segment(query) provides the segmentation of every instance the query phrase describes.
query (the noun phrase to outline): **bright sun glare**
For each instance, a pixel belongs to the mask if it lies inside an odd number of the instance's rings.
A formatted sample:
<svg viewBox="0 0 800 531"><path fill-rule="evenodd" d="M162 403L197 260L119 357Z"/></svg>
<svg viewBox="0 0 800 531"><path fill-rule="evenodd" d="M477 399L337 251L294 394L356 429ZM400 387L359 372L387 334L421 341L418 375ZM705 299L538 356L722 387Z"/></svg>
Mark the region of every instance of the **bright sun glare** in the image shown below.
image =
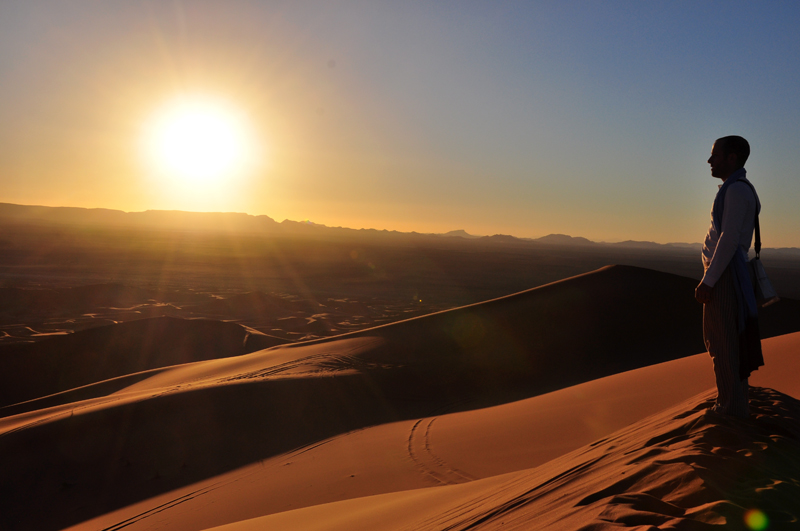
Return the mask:
<svg viewBox="0 0 800 531"><path fill-rule="evenodd" d="M148 154L151 163L162 177L178 180L182 186L221 183L243 169L247 163L250 139L246 135L243 121L235 111L224 105L210 100L183 100L165 107L150 123L147 134Z"/></svg>

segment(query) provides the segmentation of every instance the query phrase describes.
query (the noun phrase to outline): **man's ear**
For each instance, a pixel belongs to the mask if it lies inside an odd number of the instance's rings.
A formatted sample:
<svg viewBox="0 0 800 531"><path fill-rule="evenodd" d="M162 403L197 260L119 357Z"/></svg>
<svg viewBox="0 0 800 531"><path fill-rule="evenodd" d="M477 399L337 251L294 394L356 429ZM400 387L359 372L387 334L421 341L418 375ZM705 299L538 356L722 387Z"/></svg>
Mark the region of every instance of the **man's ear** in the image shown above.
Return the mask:
<svg viewBox="0 0 800 531"><path fill-rule="evenodd" d="M739 167L738 162L738 155L735 153L728 153L726 157L726 161L730 163L732 167L737 168Z"/></svg>

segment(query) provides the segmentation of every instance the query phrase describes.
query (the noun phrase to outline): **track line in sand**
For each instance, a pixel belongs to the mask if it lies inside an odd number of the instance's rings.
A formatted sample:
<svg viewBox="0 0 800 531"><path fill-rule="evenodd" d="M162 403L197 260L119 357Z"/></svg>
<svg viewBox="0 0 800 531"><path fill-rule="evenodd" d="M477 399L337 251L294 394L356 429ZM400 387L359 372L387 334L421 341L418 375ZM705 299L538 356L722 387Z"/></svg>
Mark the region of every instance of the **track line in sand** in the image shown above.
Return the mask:
<svg viewBox="0 0 800 531"><path fill-rule="evenodd" d="M410 457L421 471L439 483L445 485L457 484L472 481L477 478L449 464L434 454L431 449L431 428L438 417L420 419L413 425L409 434L407 450Z"/></svg>
<svg viewBox="0 0 800 531"><path fill-rule="evenodd" d="M116 524L101 530L102 531L115 531L122 529L149 517L178 505L215 489L218 484L212 485L195 491L143 512Z"/></svg>
<svg viewBox="0 0 800 531"><path fill-rule="evenodd" d="M104 528L100 531L117 531L168 510L230 484L245 480L250 476L257 474L261 471L248 466L241 471L227 474L224 480L215 482L198 489L182 495L111 525ZM342 434L325 440L312 443L299 447L285 454L282 460L269 466L270 468L281 466L290 463L292 458L327 444L349 434ZM261 468L264 468L264 460L261 460Z"/></svg>

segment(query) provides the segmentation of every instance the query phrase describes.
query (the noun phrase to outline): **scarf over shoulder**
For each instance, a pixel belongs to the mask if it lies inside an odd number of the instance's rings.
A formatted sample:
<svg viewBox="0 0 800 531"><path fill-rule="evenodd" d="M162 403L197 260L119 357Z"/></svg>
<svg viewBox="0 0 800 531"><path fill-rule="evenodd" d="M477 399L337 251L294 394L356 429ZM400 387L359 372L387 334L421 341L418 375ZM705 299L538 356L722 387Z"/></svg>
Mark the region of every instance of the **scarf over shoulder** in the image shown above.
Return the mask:
<svg viewBox="0 0 800 531"><path fill-rule="evenodd" d="M747 257L741 246L738 245L730 264L738 306L738 317L737 328L740 338L740 376L745 379L751 372L763 364L758 327L758 310ZM731 175L720 187L714 201L712 222L717 233L721 235L724 200L727 190L746 175L746 170L742 168ZM749 182L743 180L742 182L753 188ZM756 203L756 215L758 215L758 207Z"/></svg>

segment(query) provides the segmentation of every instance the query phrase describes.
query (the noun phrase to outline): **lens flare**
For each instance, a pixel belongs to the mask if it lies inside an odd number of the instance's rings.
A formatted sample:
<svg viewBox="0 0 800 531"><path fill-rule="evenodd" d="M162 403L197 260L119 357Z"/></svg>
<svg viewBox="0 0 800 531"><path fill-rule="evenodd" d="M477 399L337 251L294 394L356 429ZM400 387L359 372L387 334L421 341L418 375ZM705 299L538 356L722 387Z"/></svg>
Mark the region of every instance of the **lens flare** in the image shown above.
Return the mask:
<svg viewBox="0 0 800 531"><path fill-rule="evenodd" d="M756 531L764 531L768 529L769 525L769 520L765 513L757 509L750 509L745 513L744 518L745 522L749 529Z"/></svg>

